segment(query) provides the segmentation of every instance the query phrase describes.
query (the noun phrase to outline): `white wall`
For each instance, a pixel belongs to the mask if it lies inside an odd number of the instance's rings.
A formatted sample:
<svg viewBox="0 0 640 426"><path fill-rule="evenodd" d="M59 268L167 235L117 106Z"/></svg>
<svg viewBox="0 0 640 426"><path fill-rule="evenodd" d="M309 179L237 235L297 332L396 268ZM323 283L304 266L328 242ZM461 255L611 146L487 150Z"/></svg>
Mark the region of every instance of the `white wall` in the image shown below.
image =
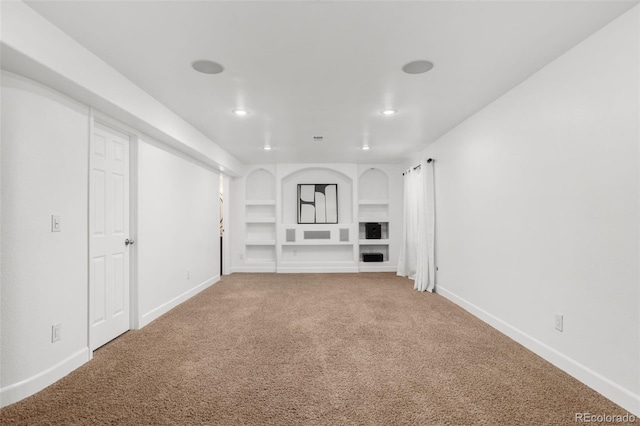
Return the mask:
<svg viewBox="0 0 640 426"><path fill-rule="evenodd" d="M1 405L17 400L46 386L89 359L87 339L87 280L88 152L89 117L87 108L45 87L18 76L2 72L2 172L1 301L0 373ZM51 233L51 214L61 215L61 229L59 233ZM61 324L62 340L51 343L51 326Z"/></svg>
<svg viewBox="0 0 640 426"><path fill-rule="evenodd" d="M90 359L88 340L88 185L89 108L31 80L2 71L1 211L2 215L0 317L0 405L4 406L30 395L49 385ZM138 193L138 230L133 254L138 260L137 274L132 282L134 290L134 325L143 326L178 304L219 279L219 175L209 167L143 135L132 158L138 158L138 167L132 176L133 190ZM51 325L60 323L62 327L62 340L51 343ZM61 216L61 233L51 233L51 214ZM135 141L141 135L133 129L122 125L121 130L133 135Z"/></svg>
<svg viewBox="0 0 640 426"><path fill-rule="evenodd" d="M640 414L640 375L639 130L639 48L640 8L635 8L448 133L414 159L430 157L436 158L437 290L631 411ZM554 330L554 313L564 314L564 333Z"/></svg>
<svg viewBox="0 0 640 426"><path fill-rule="evenodd" d="M138 189L139 193L137 246L138 254L139 304L142 325L146 324L193 295L219 280L220 276L219 220L220 216L219 191L219 175L212 169L146 137L139 145Z"/></svg>

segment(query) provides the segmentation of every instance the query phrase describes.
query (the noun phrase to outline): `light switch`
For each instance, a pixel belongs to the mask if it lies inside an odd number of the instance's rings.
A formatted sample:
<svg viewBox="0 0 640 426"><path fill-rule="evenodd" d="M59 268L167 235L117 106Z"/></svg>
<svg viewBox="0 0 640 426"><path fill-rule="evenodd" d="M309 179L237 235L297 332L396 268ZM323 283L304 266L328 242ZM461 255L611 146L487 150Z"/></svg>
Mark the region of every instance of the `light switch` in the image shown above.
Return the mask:
<svg viewBox="0 0 640 426"><path fill-rule="evenodd" d="M60 232L61 223L60 222L60 216L58 215L52 215L51 218L51 232Z"/></svg>

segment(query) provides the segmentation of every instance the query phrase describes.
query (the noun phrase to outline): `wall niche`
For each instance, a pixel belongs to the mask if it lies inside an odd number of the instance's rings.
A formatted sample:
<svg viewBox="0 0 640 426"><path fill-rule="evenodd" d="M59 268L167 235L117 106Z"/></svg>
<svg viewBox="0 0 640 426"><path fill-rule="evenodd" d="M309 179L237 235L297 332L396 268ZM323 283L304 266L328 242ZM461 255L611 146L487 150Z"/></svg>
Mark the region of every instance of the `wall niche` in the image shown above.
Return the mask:
<svg viewBox="0 0 640 426"><path fill-rule="evenodd" d="M353 211L353 179L350 177L336 170L318 167L311 167L298 170L293 172L282 179L282 198L281 202L282 214L282 223L287 224L296 224L298 220L297 210L298 202L298 184L337 184L338 202L338 223L352 223L354 218Z"/></svg>
<svg viewBox="0 0 640 426"><path fill-rule="evenodd" d="M246 192L245 194L246 200L275 200L276 196L275 189L276 188L274 175L265 169L256 169L249 174L246 179Z"/></svg>

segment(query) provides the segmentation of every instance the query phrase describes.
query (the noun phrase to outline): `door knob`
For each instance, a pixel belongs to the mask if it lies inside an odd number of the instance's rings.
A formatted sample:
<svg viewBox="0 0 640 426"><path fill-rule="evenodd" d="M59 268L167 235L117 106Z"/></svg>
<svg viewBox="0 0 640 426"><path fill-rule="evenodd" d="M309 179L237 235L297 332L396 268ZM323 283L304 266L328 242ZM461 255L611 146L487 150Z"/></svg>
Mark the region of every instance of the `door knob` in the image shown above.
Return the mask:
<svg viewBox="0 0 640 426"><path fill-rule="evenodd" d="M134 240L132 239L126 239L125 241L125 245L128 246L128 245L132 245L134 244Z"/></svg>

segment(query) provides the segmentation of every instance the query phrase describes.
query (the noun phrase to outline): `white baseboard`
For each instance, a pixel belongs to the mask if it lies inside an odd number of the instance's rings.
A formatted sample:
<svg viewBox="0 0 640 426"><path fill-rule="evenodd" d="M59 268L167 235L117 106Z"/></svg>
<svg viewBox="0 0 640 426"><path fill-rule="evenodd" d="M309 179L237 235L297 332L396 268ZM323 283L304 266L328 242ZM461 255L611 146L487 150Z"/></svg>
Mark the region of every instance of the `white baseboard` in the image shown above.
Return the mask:
<svg viewBox="0 0 640 426"><path fill-rule="evenodd" d="M89 348L85 347L53 366L33 376L19 382L0 389L0 407L4 407L19 401L36 393L59 380L88 361L90 353Z"/></svg>
<svg viewBox="0 0 640 426"><path fill-rule="evenodd" d="M509 324L497 317L442 287L438 285L436 289L437 293L448 299L517 342L596 391L636 416L640 416L640 395L636 394L563 354L552 347L540 341Z"/></svg>
<svg viewBox="0 0 640 426"><path fill-rule="evenodd" d="M139 328L142 328L180 304L187 300L214 284L221 280L219 275L205 281L202 283L183 293L161 305L155 308L149 312L142 315L139 322Z"/></svg>
<svg viewBox="0 0 640 426"><path fill-rule="evenodd" d="M397 266L379 265L366 265L360 264L359 268L359 272L397 272Z"/></svg>
<svg viewBox="0 0 640 426"><path fill-rule="evenodd" d="M328 266L325 267L321 266L311 267L313 266L286 266L284 267L278 267L277 270L278 273L355 273L359 272L359 267L347 266L342 267Z"/></svg>
<svg viewBox="0 0 640 426"><path fill-rule="evenodd" d="M234 267L232 271L233 273L237 272L238 273L276 273L276 266L242 266L240 267Z"/></svg>
<svg viewBox="0 0 640 426"><path fill-rule="evenodd" d="M357 267L310 267L306 266L292 267L288 266L282 267L251 267L243 266L233 268L228 274L237 273L343 273L366 272L396 272L397 268L396 266L361 266Z"/></svg>

